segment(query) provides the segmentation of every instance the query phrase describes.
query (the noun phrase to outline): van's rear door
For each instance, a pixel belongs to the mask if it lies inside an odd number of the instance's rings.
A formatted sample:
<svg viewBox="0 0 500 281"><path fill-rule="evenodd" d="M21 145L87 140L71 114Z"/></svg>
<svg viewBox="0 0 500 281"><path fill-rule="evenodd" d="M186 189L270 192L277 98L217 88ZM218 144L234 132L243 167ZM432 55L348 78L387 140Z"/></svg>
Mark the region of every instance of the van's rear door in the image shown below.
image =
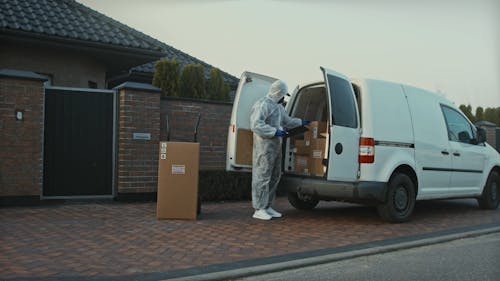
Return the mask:
<svg viewBox="0 0 500 281"><path fill-rule="evenodd" d="M250 129L250 111L255 102L266 95L271 84L278 79L258 74L249 72L244 72L240 79L233 106L231 118L229 126L227 148L226 171L251 171L252 163L252 151L253 135Z"/></svg>
<svg viewBox="0 0 500 281"><path fill-rule="evenodd" d="M358 107L352 85L348 78L344 75L334 71L321 67L324 77L329 100L330 111L329 122L330 126L329 147L329 158L327 179L338 181L352 181L357 179L359 167L358 155L359 153L359 143L360 131Z"/></svg>

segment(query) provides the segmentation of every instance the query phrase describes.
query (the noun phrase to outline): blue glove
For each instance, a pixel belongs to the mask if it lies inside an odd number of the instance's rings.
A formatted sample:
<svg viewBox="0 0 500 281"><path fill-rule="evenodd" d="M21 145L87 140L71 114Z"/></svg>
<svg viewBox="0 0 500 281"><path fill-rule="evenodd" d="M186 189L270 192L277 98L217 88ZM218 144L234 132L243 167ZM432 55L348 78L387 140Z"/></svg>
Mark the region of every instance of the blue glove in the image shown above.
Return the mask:
<svg viewBox="0 0 500 281"><path fill-rule="evenodd" d="M310 121L306 120L302 120L302 126L309 125L310 123Z"/></svg>
<svg viewBox="0 0 500 281"><path fill-rule="evenodd" d="M286 135L286 132L282 130L278 129L277 130L275 134L275 136L282 137Z"/></svg>

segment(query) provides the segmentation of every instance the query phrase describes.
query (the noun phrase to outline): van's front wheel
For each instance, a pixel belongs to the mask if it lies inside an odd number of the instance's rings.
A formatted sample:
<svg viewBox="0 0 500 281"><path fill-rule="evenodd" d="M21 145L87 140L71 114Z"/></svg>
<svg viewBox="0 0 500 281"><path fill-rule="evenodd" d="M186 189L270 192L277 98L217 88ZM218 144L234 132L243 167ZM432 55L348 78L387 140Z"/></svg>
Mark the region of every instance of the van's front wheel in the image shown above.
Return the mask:
<svg viewBox="0 0 500 281"><path fill-rule="evenodd" d="M484 209L495 210L498 206L500 202L500 177L497 172L493 171L489 175L481 196L478 200L479 206Z"/></svg>
<svg viewBox="0 0 500 281"><path fill-rule="evenodd" d="M386 221L398 223L408 221L414 209L416 197L415 194L415 187L413 182L408 175L402 173L398 173L392 176L388 184L386 203L377 206L379 215Z"/></svg>
<svg viewBox="0 0 500 281"><path fill-rule="evenodd" d="M296 208L296 209L305 210L310 210L316 207L316 206L319 202L319 200L314 196L310 195L306 195L300 194L296 192L288 192L288 200L292 206Z"/></svg>

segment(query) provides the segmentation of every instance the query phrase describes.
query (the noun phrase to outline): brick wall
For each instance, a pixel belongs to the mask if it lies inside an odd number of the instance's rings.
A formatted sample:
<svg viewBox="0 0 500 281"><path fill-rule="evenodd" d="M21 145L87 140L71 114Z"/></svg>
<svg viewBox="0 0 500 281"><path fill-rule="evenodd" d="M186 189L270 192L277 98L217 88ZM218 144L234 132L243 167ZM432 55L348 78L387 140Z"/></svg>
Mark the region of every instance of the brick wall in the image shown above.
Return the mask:
<svg viewBox="0 0 500 281"><path fill-rule="evenodd" d="M170 129L170 141L193 141L194 130L199 113L201 116L198 131L198 142L200 142L200 170L225 170L227 136L232 107L232 103L193 100L187 99L171 98L161 99L161 140L167 140L167 124L166 119L168 114Z"/></svg>
<svg viewBox="0 0 500 281"><path fill-rule="evenodd" d="M159 89L152 86L144 84L127 82L115 88L118 92L119 99L118 136L118 169L117 188L119 193L148 192L155 192L157 188L158 162L158 148L160 136L160 93ZM134 139L134 133L143 133L150 134L150 140L146 140Z"/></svg>
<svg viewBox="0 0 500 281"><path fill-rule="evenodd" d="M37 196L41 195L43 161L42 157L43 123L43 98L44 94L43 83L43 78L33 73L25 72L13 72L1 70L0 77L0 196ZM15 109L23 111L23 121L16 120Z"/></svg>
<svg viewBox="0 0 500 281"><path fill-rule="evenodd" d="M492 126L481 126L486 132L486 137L487 143L491 145L492 147L496 148L496 142L497 144L496 137L496 127Z"/></svg>

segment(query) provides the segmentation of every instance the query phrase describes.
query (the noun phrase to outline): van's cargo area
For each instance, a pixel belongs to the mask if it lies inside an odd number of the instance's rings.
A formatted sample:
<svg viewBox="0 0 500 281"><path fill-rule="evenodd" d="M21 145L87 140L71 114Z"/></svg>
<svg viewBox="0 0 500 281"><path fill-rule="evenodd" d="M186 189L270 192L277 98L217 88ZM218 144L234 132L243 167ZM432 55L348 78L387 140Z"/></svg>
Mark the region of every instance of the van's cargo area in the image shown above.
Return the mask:
<svg viewBox="0 0 500 281"><path fill-rule="evenodd" d="M294 117L311 121L311 123L307 126L309 130L302 134L297 135L291 138L287 143L286 154L284 154L289 156L285 159L285 172L293 174L322 177L325 176L327 168L325 164L329 162L323 160L328 158L328 126L327 119L329 115L328 111L326 90L324 84L320 83L303 89L297 93L297 98L289 112L292 117Z"/></svg>
<svg viewBox="0 0 500 281"><path fill-rule="evenodd" d="M291 138L290 152L288 153L289 157L287 160L289 168L287 172L291 172L296 174L312 176L324 176L327 168L323 164L326 154L327 140L325 137L327 134L327 123L323 121L313 121L307 126L309 130L300 135Z"/></svg>

